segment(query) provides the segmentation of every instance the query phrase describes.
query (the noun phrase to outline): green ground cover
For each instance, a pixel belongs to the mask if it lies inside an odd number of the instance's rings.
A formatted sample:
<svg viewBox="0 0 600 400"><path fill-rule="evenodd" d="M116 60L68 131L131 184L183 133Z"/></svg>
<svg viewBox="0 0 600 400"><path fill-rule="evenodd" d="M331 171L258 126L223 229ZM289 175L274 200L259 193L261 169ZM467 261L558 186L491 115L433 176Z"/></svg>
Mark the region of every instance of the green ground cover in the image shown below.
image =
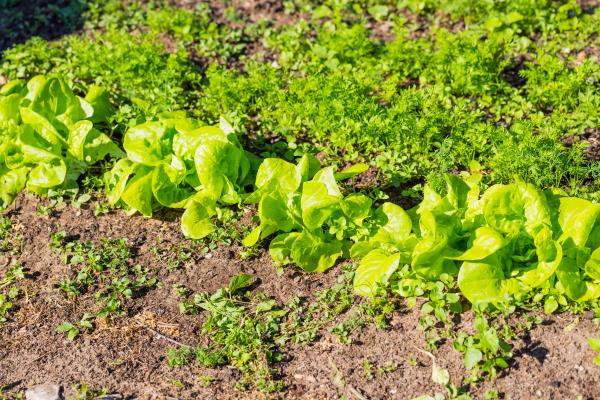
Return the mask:
<svg viewBox="0 0 600 400"><path fill-rule="evenodd" d="M221 115L227 117L251 149L290 158L306 152L324 152L328 162L342 165L367 159L377 169L385 183L397 186L438 177L440 173L467 169L473 159L490 171L490 182L507 182L517 174L540 187L561 186L576 194L597 191L598 163L586 158L584 141L565 147L560 139L581 136L598 126L599 66L593 56L580 60L580 53L598 46L598 12L585 10L573 2L484 2L477 6L458 3L415 3L331 1L319 7L309 2L286 2L292 23L281 25L267 21L249 22L232 7L224 9L220 24L213 21L215 10L206 4L194 10L115 2L89 4L83 33L50 43L35 39L4 52L0 73L9 78L29 78L39 73L64 76L81 94L93 83L108 88L119 109L111 124L116 134L163 111L182 110L208 124L216 123ZM373 34L374 26L389 33L387 42Z"/></svg>

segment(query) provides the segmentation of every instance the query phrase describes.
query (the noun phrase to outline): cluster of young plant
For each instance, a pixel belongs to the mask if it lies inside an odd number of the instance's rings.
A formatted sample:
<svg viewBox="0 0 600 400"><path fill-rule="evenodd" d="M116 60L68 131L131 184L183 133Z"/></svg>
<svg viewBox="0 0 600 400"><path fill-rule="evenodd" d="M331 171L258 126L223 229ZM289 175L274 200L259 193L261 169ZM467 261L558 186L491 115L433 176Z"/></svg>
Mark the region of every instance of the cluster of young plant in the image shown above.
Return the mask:
<svg viewBox="0 0 600 400"><path fill-rule="evenodd" d="M0 217L0 257L5 260L5 271L4 276L0 276L0 327L6 323L10 317L10 313L15 311L15 300L22 296L22 292L15 283L25 278L25 270L22 264L11 258L21 252L21 246L22 238L15 232L13 222L9 217Z"/></svg>
<svg viewBox="0 0 600 400"><path fill-rule="evenodd" d="M135 29L141 26L147 27L151 33L159 35L168 35L174 39L172 51L189 52L196 59L206 62L224 64L230 62L243 55L248 45L255 42L266 31L266 27L271 22L266 20L255 22L232 6L224 7L221 18L228 23L217 23L217 14L210 4L204 3L195 4L194 8L179 8L163 2L135 2L127 3L117 0L100 1L94 0L88 2L88 7L85 13L85 23L87 29Z"/></svg>
<svg viewBox="0 0 600 400"><path fill-rule="evenodd" d="M0 254L9 256L16 255L21 251L22 241L22 236L17 233L12 219L8 217L0 217Z"/></svg>
<svg viewBox="0 0 600 400"><path fill-rule="evenodd" d="M150 270L139 265L131 265L131 251L125 239L115 240L104 240L100 246L96 246L89 242L85 242L69 240L65 232L58 232L51 236L50 247L56 252L62 254L64 263L73 268L73 274L60 282L58 287L69 299L75 299L84 294L93 293L96 304L96 308L85 313L79 321L62 323L55 329L60 333L66 333L70 340L74 340L81 332L93 330L95 319L102 318L117 317L123 315L126 310L127 301L156 286L157 278L153 277Z"/></svg>
<svg viewBox="0 0 600 400"><path fill-rule="evenodd" d="M463 332L458 334L453 343L453 348L464 355L464 362L467 369L471 370L470 380L476 381L484 374L490 378L494 378L498 370L508 368L510 359L512 356L512 350L509 344L503 340L501 336L495 328L490 326L487 320L483 316L477 315L473 325L475 329L475 333L470 335Z"/></svg>
<svg viewBox="0 0 600 400"><path fill-rule="evenodd" d="M149 249L154 258L154 262L163 262L167 265L167 270L171 272L191 262L195 261L195 256L199 249L193 241L191 246L180 243L173 246L170 242L168 246L162 246L162 240L159 236L156 240L156 244Z"/></svg>
<svg viewBox="0 0 600 400"><path fill-rule="evenodd" d="M29 191L39 194L76 189L78 177L91 165L109 156L119 159L105 177L107 196L110 205L118 204L129 210L149 217L157 207L186 208L182 223L185 235L194 238L204 237L215 229L209 218L217 214L217 204L234 204L240 201L239 193L247 183L255 159L241 148L231 127L224 121L217 127L208 126L202 127L194 120L185 118L182 113L161 114L155 119L129 128L125 133L122 142L125 153L105 134L94 128L94 124L107 121L114 111L108 100L108 92L94 86L84 99L75 95L69 86L59 79L37 76L26 83L16 80L4 85L0 92L0 134L2 141L0 148L0 210L6 209L25 186Z"/></svg>
<svg viewBox="0 0 600 400"><path fill-rule="evenodd" d="M344 255L360 261L354 281L355 290L359 295L372 296L379 286L388 284L392 275L403 292L421 280L434 281L455 279L463 296L473 303L507 303L524 298L534 292L545 290L548 310L553 311L568 301L586 302L600 297L599 269L600 243L600 205L579 198L569 197L557 190L542 191L521 180L508 185L494 185L482 193L480 187L481 174L477 172L460 177L447 175L445 193L439 194L429 184L424 187L424 200L408 212L388 201L373 211L370 198L361 194L341 195L332 167L324 168L313 174L310 170L310 157L305 156L295 165L279 159L266 159L259 168L254 192L246 197L245 202L258 202L259 225L244 240L244 245L251 246L261 239L279 232L270 242L269 249L275 264L282 265L293 263L308 271L322 272L334 265L336 260ZM336 175L340 180L363 170L360 165Z"/></svg>
<svg viewBox="0 0 600 400"><path fill-rule="evenodd" d="M181 312L197 313L202 309L209 313L202 327L202 333L210 336L211 344L206 347L169 349L167 362L172 366L179 366L187 363L193 357L204 366L208 367L229 364L241 371L244 378L235 386L242 390L255 387L265 392L280 391L284 383L276 378L276 372L271 365L281 360L282 356L274 339L280 332L280 327L286 312L276 307L275 302L262 295L250 298L247 289L253 279L251 275L241 274L232 278L228 287L219 290L213 294L204 293L196 295L191 303L182 303Z"/></svg>
<svg viewBox="0 0 600 400"><path fill-rule="evenodd" d="M75 95L69 86L60 79L36 76L26 83L18 80L13 80L0 88L0 210L5 210L12 202L17 194L26 187L29 191L39 194L47 194L49 190L58 188L73 189L77 187L77 178L86 171L88 167L109 155L113 157L123 156L122 152L109 136L95 128L95 124L105 122L113 110L106 91L96 86L92 87L84 98Z"/></svg>
<svg viewBox="0 0 600 400"><path fill-rule="evenodd" d="M290 344L310 343L318 339L326 327L341 337L348 337L355 326L344 328L336 328L333 324L337 318L350 310L354 302L354 295L351 283L353 274L350 268L346 268L344 272L333 286L316 293L313 302L301 297L295 296L282 305L262 293L252 293L251 288L253 280L251 275L241 274L233 277L228 286L213 293L199 293L190 298L190 293L182 286L174 287L176 294L184 300L180 305L180 312L195 314L203 312L207 314L202 326L202 334L207 336L211 345L198 347L184 346L169 349L167 353L167 362L172 367L178 367L190 363L193 359L205 367L214 367L222 365L230 365L240 370L244 378L235 386L242 390L257 388L264 392L278 391L284 388L284 383L278 379L276 365L285 358L285 345ZM364 326L366 318L362 315L350 317Z"/></svg>
<svg viewBox="0 0 600 400"><path fill-rule="evenodd" d="M0 280L0 328L8 321L10 317L9 313L13 312L15 308L14 301L22 296L22 292L14 283L25 278L25 272L23 266L17 263L13 263L8 267L4 276Z"/></svg>
<svg viewBox="0 0 600 400"><path fill-rule="evenodd" d="M245 198L245 203L258 203L258 216L261 223L242 241L245 246L253 246L260 240L270 236L275 233L280 233L270 241L269 250L276 265L296 264L306 271L322 272L332 267L343 253L344 247L348 247L350 238L364 235L363 221L370 213L372 201L366 195L357 193L344 196L340 190L337 180L350 178L369 168L363 164L358 164L336 174L333 167L320 168L320 163L314 157L305 155L295 165L284 160L275 158L267 158L261 163L256 175L255 186L256 190Z"/></svg>

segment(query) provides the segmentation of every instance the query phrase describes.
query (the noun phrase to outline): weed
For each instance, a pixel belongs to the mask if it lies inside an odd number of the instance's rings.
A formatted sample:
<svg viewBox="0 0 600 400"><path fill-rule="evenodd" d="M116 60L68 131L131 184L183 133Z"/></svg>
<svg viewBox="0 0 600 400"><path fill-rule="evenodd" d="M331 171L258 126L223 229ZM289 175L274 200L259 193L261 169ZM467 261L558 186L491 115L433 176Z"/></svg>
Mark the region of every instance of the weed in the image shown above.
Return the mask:
<svg viewBox="0 0 600 400"><path fill-rule="evenodd" d="M125 305L128 300L156 286L157 278L151 276L151 271L139 265L132 265L130 261L132 255L125 239L113 240L102 239L100 246L96 246L89 242L69 241L65 232L59 232L51 235L50 245L53 250L62 254L64 262L72 267L75 275L62 280L57 287L68 297L73 299L87 293L93 293L98 309L85 314L81 321L74 323L65 323L56 328L61 332L66 332L71 339L76 338L82 330L93 330L92 323L94 318L113 317L123 315L125 311Z"/></svg>
<svg viewBox="0 0 600 400"><path fill-rule="evenodd" d="M198 375L197 378L201 386L205 388L209 387L215 379L213 376L207 375Z"/></svg>
<svg viewBox="0 0 600 400"><path fill-rule="evenodd" d="M363 375L365 379L371 381L374 377L373 366L369 360L365 359L362 364L363 371Z"/></svg>
<svg viewBox="0 0 600 400"><path fill-rule="evenodd" d="M5 253L9 255L15 255L19 253L22 249L22 236L17 232L16 227L11 219L7 217L0 217L0 254Z"/></svg>
<svg viewBox="0 0 600 400"><path fill-rule="evenodd" d="M465 366L472 371L471 380L476 381L482 375L486 375L492 378L496 376L498 369L503 369L508 368L508 360L512 357L511 348L504 340L498 336L498 332L494 328L490 326L485 318L481 316L477 316L474 325L476 332L474 335L468 335L462 332L459 333L453 345L454 349L463 353Z"/></svg>
<svg viewBox="0 0 600 400"><path fill-rule="evenodd" d="M56 333L63 333L67 334L67 338L71 341L73 341L79 336L81 332L85 331L89 331L93 330L93 325L94 315L86 312L80 320L74 324L66 322L61 324L56 327Z"/></svg>
<svg viewBox="0 0 600 400"><path fill-rule="evenodd" d="M590 348L598 353L596 357L595 357L593 361L596 365L600 366L600 339L596 338L589 338L588 340L588 344Z"/></svg>
<svg viewBox="0 0 600 400"><path fill-rule="evenodd" d="M26 275L23 266L17 263L13 263L8 268L5 276L0 279L0 327L8 321L10 317L10 313L13 312L16 306L14 302L22 295L21 290L16 286L14 284L19 281L25 279Z"/></svg>
<svg viewBox="0 0 600 400"><path fill-rule="evenodd" d="M348 344L352 344L352 335L359 329L372 322L378 329L384 330L390 328L389 320L394 312L399 309L400 305L399 300L391 296L384 292L378 294L372 298L360 304L357 308L350 312L347 318L342 322L338 324L331 329L332 333L337 336L341 343Z"/></svg>
<svg viewBox="0 0 600 400"><path fill-rule="evenodd" d="M75 392L75 396L71 399L76 400L91 400L104 397L109 394L107 389L95 389L89 386L85 383L80 383L72 386L73 391Z"/></svg>

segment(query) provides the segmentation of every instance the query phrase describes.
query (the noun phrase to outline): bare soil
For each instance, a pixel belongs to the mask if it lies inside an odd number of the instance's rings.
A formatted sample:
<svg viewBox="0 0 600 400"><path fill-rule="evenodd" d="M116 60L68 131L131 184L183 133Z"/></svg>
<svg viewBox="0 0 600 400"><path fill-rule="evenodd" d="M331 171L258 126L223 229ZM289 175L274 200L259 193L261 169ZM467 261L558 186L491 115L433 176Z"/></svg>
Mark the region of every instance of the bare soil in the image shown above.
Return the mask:
<svg viewBox="0 0 600 400"><path fill-rule="evenodd" d="M192 345L204 342L199 332L203 316L181 315L178 310L179 300L172 289L172 284L183 284L194 292L214 291L227 284L231 277L241 272L253 274L258 282L257 289L283 302L294 295L308 296L333 284L340 271L337 267L325 274L304 274L291 267L280 277L265 251L252 260L240 261L236 247L220 247L207 255L199 251L187 265L169 273L164 262L153 255L151 248L158 245L166 249L189 244L180 234L176 213L164 213L153 219L127 216L119 211L94 218L92 210L68 207L49 217L38 217L35 211L41 200L22 194L10 214L22 239L22 253L16 258L27 268L28 278L19 285L27 294L16 302L17 309L8 323L0 328L0 386L8 384L6 393L10 397L36 384L55 383L63 386L68 396L72 392L71 386L82 383L127 397L156 398L254 399L267 397L259 393L238 392L232 387L240 378L239 372L231 368L204 369L196 364L173 369L167 365L165 354L171 344L148 329L144 325L180 342ZM419 310L401 309L393 316L391 329L383 331L369 325L356 334L352 345L342 344L326 329L315 344L284 347L285 360L276 366L286 384L284 392L269 397L291 399L339 399L343 394L349 398L386 399L409 399L419 395L444 391L431 381L431 361L417 349L426 347L423 333L417 329ZM550 399L596 398L600 390L600 370L591 362L594 355L585 342L589 336L598 336L600 330L588 316L557 315L545 317L544 323L513 344L516 356L509 370L497 379L470 389L479 399L487 389L495 388L507 399L545 398ZM73 342L55 331L56 326L66 321L74 321L95 307L92 293L70 302L55 286L71 272L49 245L51 233L62 230L73 238L98 242L104 238L126 238L133 251L133 263L155 270L161 284L142 296L130 301L126 316L100 322L94 332L85 334ZM466 373L459 354L446 343L435 354L438 364L448 369L456 385ZM366 359L374 367L372 380L365 376L363 364ZM203 387L198 375L208 375L216 378L207 388ZM376 368L397 364L395 371L379 373ZM468 330L470 314L466 312L460 325ZM0 264L0 277L6 273L7 262Z"/></svg>

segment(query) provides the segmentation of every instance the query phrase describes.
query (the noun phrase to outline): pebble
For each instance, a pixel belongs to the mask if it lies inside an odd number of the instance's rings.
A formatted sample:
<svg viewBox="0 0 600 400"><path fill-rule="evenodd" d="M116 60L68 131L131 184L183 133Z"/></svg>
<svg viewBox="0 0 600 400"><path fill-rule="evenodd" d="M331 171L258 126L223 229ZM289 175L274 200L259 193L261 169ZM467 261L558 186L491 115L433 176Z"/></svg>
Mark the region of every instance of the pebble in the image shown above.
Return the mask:
<svg viewBox="0 0 600 400"><path fill-rule="evenodd" d="M28 400L61 400L63 399L61 387L57 385L53 384L42 384L30 388L26 390L25 397Z"/></svg>

